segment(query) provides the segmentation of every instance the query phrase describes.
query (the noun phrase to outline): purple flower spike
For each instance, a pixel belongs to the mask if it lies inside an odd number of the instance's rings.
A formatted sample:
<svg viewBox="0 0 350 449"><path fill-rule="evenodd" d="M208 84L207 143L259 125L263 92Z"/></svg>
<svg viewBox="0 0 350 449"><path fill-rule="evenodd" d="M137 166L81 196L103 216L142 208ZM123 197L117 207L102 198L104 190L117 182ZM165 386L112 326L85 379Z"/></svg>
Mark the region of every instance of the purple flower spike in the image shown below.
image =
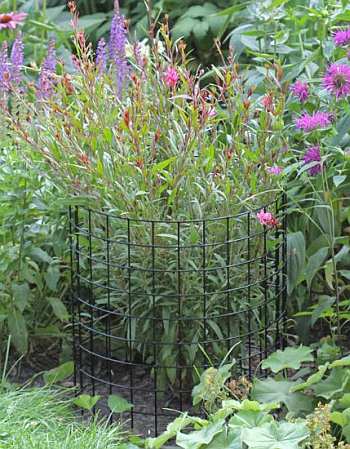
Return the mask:
<svg viewBox="0 0 350 449"><path fill-rule="evenodd" d="M10 89L10 77L11 79L9 67L8 52L8 46L6 41L4 41L1 47L0 54L0 93L8 92Z"/></svg>
<svg viewBox="0 0 350 449"><path fill-rule="evenodd" d="M116 12L112 20L109 45L109 50L110 58L113 64L116 71L117 85L117 94L119 98L121 98L123 87L125 83L128 72L128 69L126 55L126 49L127 37L125 25L125 20L123 16Z"/></svg>
<svg viewBox="0 0 350 449"><path fill-rule="evenodd" d="M305 113L300 117L296 121L296 127L303 130L307 132L312 131L316 129L322 128L326 128L328 126L332 123L332 114L326 112L322 112L318 111L311 115Z"/></svg>
<svg viewBox="0 0 350 449"><path fill-rule="evenodd" d="M330 93L334 94L337 99L348 96L350 93L350 66L343 64L332 64L328 68L323 80L324 86Z"/></svg>
<svg viewBox="0 0 350 449"><path fill-rule="evenodd" d="M312 176L314 176L321 172L322 168L321 161L320 148L317 144L317 146L310 147L306 152L304 156L304 163L306 164L315 163L316 161L316 164L314 164L308 169L308 173Z"/></svg>
<svg viewBox="0 0 350 449"><path fill-rule="evenodd" d="M21 75L21 71L24 64L24 54L23 50L24 48L21 34L19 34L15 40L12 47L11 54L11 81L15 84L19 85L22 79Z"/></svg>
<svg viewBox="0 0 350 449"><path fill-rule="evenodd" d="M348 28L344 30L339 30L335 32L333 36L333 40L336 46L342 46L346 45L350 43L350 28Z"/></svg>
<svg viewBox="0 0 350 449"><path fill-rule="evenodd" d="M106 71L107 63L106 43L104 39L102 38L101 38L98 43L96 51L96 66L99 74L100 74Z"/></svg>
<svg viewBox="0 0 350 449"><path fill-rule="evenodd" d="M291 87L291 91L295 97L296 96L299 100L299 101L303 103L308 99L309 95L309 93L308 84L298 80Z"/></svg>
<svg viewBox="0 0 350 449"><path fill-rule="evenodd" d="M40 73L38 86L37 93L38 98L43 99L47 99L51 97L53 93L54 77L56 69L56 59L55 40L51 39L49 43L47 55L43 62Z"/></svg>

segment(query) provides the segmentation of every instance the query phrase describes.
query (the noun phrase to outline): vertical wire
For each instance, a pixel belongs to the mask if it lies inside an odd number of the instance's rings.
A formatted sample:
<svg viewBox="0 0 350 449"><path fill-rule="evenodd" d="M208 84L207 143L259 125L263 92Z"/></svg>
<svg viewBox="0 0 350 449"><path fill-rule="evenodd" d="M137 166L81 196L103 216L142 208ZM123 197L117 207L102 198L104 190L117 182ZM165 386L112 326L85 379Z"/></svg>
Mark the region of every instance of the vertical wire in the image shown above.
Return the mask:
<svg viewBox="0 0 350 449"><path fill-rule="evenodd" d="M252 376L252 352L251 329L251 259L251 241L250 243L251 236L251 232L250 228L251 220L250 211L247 214L247 221L248 219L247 228L248 240L247 245L248 243L247 254L248 261L247 272L247 291L248 313L248 368L249 378L253 377Z"/></svg>
<svg viewBox="0 0 350 449"><path fill-rule="evenodd" d="M281 294L280 289L280 262L279 258L280 254L280 232L276 226L275 235L275 246L276 244L275 255L274 267L275 273L274 272L275 286L275 319L276 325L275 346L275 350L279 349L280 329L280 299ZM276 217L279 217L280 213L280 208L278 202L280 200L276 200Z"/></svg>
<svg viewBox="0 0 350 449"><path fill-rule="evenodd" d="M81 286L80 279L81 281L80 268L80 250L79 227L79 206L75 206L75 226L76 246L75 250L76 266L77 279L78 309L78 338L79 360L79 376L80 390L83 391L84 387L84 378L82 368L82 335L81 324L82 320L81 307Z"/></svg>
<svg viewBox="0 0 350 449"><path fill-rule="evenodd" d="M110 215L106 214L106 230L105 234L106 248L106 252L107 284L107 307L108 311L106 321L106 342L107 362L108 378L108 382L109 394L112 394L112 370L111 361L112 357L111 344L111 300L110 295L111 289L111 285L110 278L111 280L110 269L110 227L109 216Z"/></svg>
<svg viewBox="0 0 350 449"><path fill-rule="evenodd" d="M283 321L283 335L286 331L286 315L287 293L287 253L287 216L286 212L287 204L287 197L284 192L283 199L283 206L282 204L283 218L282 224L283 232L283 247L282 245L283 253L282 257L283 263L283 275L282 286L283 290L282 299ZM284 339L282 334L281 346L283 350L284 344Z"/></svg>
<svg viewBox="0 0 350 449"><path fill-rule="evenodd" d="M75 323L75 288L74 277L73 270L74 272L73 257L73 252L72 219L73 221L72 212L72 208L73 207L69 206L69 236L70 258L70 281L71 285L70 290L71 305L70 303L72 334L72 355L74 363L74 371L73 378L75 387L77 384L77 363L76 346Z"/></svg>
<svg viewBox="0 0 350 449"><path fill-rule="evenodd" d="M177 283L178 305L178 315L177 344L177 355L176 360L177 370L179 378L179 401L180 411L184 410L183 409L183 402L182 387L183 389L182 380L183 371L182 364L182 346L181 341L182 337L181 328L182 323L181 319L182 315L182 306L181 283L181 250L180 246L181 242L181 237L180 233L181 227L181 223L177 221Z"/></svg>
<svg viewBox="0 0 350 449"><path fill-rule="evenodd" d="M157 391L157 384L158 386L157 373L158 369L157 362L157 356L156 333L156 312L155 314L156 306L155 277L155 223L156 222L152 221L151 228L152 264L152 312L153 334L153 352L154 374L154 412L155 434L157 437L158 433L158 414Z"/></svg>
<svg viewBox="0 0 350 449"><path fill-rule="evenodd" d="M267 263L268 265L267 248L267 228L268 227L264 226L264 232L263 236L264 242L264 255L263 259L264 263L264 315L264 351L260 355L260 362L262 359L262 355L265 359L267 356L268 333L268 312L267 308L268 300L268 279L267 281L268 274ZM260 367L261 370L261 364Z"/></svg>
<svg viewBox="0 0 350 449"><path fill-rule="evenodd" d="M94 294L93 289L93 282L92 259L92 238L91 215L91 211L89 208L88 213L88 234L89 256L88 258L89 262L89 293L90 315L90 365L91 363L90 369L92 389L92 395L95 395L95 372L94 341L94 320L93 297Z"/></svg>
<svg viewBox="0 0 350 449"><path fill-rule="evenodd" d="M134 391L133 370L133 349L132 326L132 298L131 291L132 293L131 282L131 234L130 221L128 217L127 222L128 252L128 311L129 317L128 321L129 333L129 354L130 370L129 374L130 396L130 401L132 405L134 402L134 394L133 396ZM131 428L135 427L134 426L134 413L132 408L130 412Z"/></svg>
<svg viewBox="0 0 350 449"><path fill-rule="evenodd" d="M226 335L227 341L227 351L229 351L231 346L230 325L230 290L231 286L230 281L230 229L230 217L227 217L226 222L226 279L227 277L226 286L227 291L226 296L226 312L227 316L226 319L227 337Z"/></svg>
<svg viewBox="0 0 350 449"><path fill-rule="evenodd" d="M203 333L204 335L203 346L206 356L207 352L207 340L208 336L207 335L207 265L206 242L206 222L207 221L203 220L202 225L202 279L203 301ZM205 369L208 365L205 356L205 361L204 365Z"/></svg>

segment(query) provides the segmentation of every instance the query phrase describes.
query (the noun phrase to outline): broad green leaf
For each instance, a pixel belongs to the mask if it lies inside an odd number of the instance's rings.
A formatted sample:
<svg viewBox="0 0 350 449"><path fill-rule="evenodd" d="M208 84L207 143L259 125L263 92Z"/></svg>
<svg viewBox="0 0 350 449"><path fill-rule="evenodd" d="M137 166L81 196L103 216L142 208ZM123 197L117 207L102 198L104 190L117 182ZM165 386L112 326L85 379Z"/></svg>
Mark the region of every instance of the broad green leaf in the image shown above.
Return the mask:
<svg viewBox="0 0 350 449"><path fill-rule="evenodd" d="M99 394L96 396L92 396L87 394L83 394L81 395L80 395L73 401L75 405L79 407L87 410L91 410L96 404L100 398Z"/></svg>
<svg viewBox="0 0 350 449"><path fill-rule="evenodd" d="M15 307L12 307L8 315L8 321L7 321L9 333L11 336L11 341L14 345L18 352L22 354L26 353L28 348L28 335L27 326L24 318L22 312Z"/></svg>
<svg viewBox="0 0 350 449"><path fill-rule="evenodd" d="M46 372L43 377L46 384L51 384L63 381L64 380L72 375L74 371L74 364L71 360L57 367Z"/></svg>
<svg viewBox="0 0 350 449"><path fill-rule="evenodd" d="M177 433L187 426L192 422L192 418L187 416L187 414L183 414L167 425L167 430L156 438L148 438L146 441L146 449L160 449L166 442L175 437Z"/></svg>
<svg viewBox="0 0 350 449"><path fill-rule="evenodd" d="M52 257L45 251L38 247L35 247L31 249L29 253L30 257L38 262L40 262L51 263L52 259Z"/></svg>
<svg viewBox="0 0 350 449"><path fill-rule="evenodd" d="M18 283L12 283L11 287L12 289L13 297L17 308L22 312L27 306L29 302L30 294L30 289L28 283L16 284Z"/></svg>
<svg viewBox="0 0 350 449"><path fill-rule="evenodd" d="M223 427L222 431L217 435L214 438L205 448L208 449L241 449L241 431L233 430L228 430L227 432L225 427Z"/></svg>
<svg viewBox="0 0 350 449"><path fill-rule="evenodd" d="M267 359L262 362L262 369L271 369L272 372L277 373L285 369L291 368L296 370L300 368L302 363L309 361L313 361L312 350L310 347L305 346L301 346L297 347L288 347L284 350L279 350L270 355Z"/></svg>
<svg viewBox="0 0 350 449"><path fill-rule="evenodd" d="M243 442L251 449L299 449L299 444L309 436L309 432L305 424L284 422L280 423L273 422L273 423L264 424L263 426L250 429L244 429L242 435Z"/></svg>
<svg viewBox="0 0 350 449"><path fill-rule="evenodd" d="M319 367L317 372L313 374L304 382L296 385L290 389L291 392L295 392L304 390L309 388L313 385L321 381L324 375L328 368L329 364L330 363L326 363L326 364Z"/></svg>
<svg viewBox="0 0 350 449"><path fill-rule="evenodd" d="M202 445L210 443L216 435L223 431L225 420L220 420L205 427L200 430L191 432L187 434L180 432L177 433L176 444L184 449L199 449Z"/></svg>
<svg viewBox="0 0 350 449"><path fill-rule="evenodd" d="M321 248L314 254L310 257L307 263L305 270L305 277L308 287L310 288L313 279L323 264L327 256L328 252L328 248L324 247L326 248Z"/></svg>
<svg viewBox="0 0 350 449"><path fill-rule="evenodd" d="M338 360L337 360L333 362L332 363L330 367L333 368L339 367L343 367L350 366L350 355Z"/></svg>
<svg viewBox="0 0 350 449"><path fill-rule="evenodd" d="M338 401L339 405L343 408L345 409L350 408L350 393L345 393Z"/></svg>
<svg viewBox="0 0 350 449"><path fill-rule="evenodd" d="M44 276L46 283L46 284L50 290L55 291L56 291L58 282L60 277L60 270L58 265L50 265L47 270L47 271Z"/></svg>
<svg viewBox="0 0 350 449"><path fill-rule="evenodd" d="M321 396L327 400L329 400L338 394L342 393L344 389L350 378L350 370L345 370L341 368L334 368L329 376L324 380L313 386L313 390L317 396Z"/></svg>
<svg viewBox="0 0 350 449"><path fill-rule="evenodd" d="M249 411L242 410L235 414L229 421L229 425L233 427L244 428L251 428L260 426L273 420L273 417L265 412Z"/></svg>
<svg viewBox="0 0 350 449"><path fill-rule="evenodd" d="M60 298L52 297L47 298L47 299L52 308L55 315L59 320L64 321L68 321L69 319L69 314L65 306Z"/></svg>
<svg viewBox="0 0 350 449"><path fill-rule="evenodd" d="M331 417L330 418L331 422L332 422L342 427L346 426L348 423L348 418L344 413L336 411L335 411L331 413Z"/></svg>
<svg viewBox="0 0 350 449"><path fill-rule="evenodd" d="M288 274L288 294L291 294L294 289L298 284L299 278L305 269L305 241L304 236L302 232L298 231L299 232L292 233L287 236L287 252Z"/></svg>
<svg viewBox="0 0 350 449"><path fill-rule="evenodd" d="M291 413L298 414L302 412L312 411L312 402L309 397L301 393L291 393L291 388L298 384L296 382L280 380L282 381L277 381L272 378L268 378L264 380L255 379L251 393L251 398L263 403L279 402L284 404Z"/></svg>
<svg viewBox="0 0 350 449"><path fill-rule="evenodd" d="M120 396L116 395L110 395L108 398L108 406L113 413L123 413L127 411L130 411L133 407L134 406L125 399Z"/></svg>
<svg viewBox="0 0 350 449"><path fill-rule="evenodd" d="M337 187L341 184L346 180L346 176L344 175L337 175L333 176L333 182L335 186L336 187Z"/></svg>
<svg viewBox="0 0 350 449"><path fill-rule="evenodd" d="M268 403L260 403L256 401L253 401L246 399L242 401L232 400L225 400L221 403L223 408L229 408L233 410L242 411L240 410L247 411L252 411L256 412L265 411L269 411L274 410L280 408L280 404L278 402Z"/></svg>

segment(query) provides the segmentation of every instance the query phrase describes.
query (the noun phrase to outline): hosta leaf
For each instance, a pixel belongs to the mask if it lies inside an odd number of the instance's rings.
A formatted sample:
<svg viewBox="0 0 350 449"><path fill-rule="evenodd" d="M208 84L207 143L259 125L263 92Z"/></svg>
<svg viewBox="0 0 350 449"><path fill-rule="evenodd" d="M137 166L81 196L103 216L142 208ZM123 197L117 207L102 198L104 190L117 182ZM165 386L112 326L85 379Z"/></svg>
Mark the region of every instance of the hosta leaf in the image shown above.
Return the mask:
<svg viewBox="0 0 350 449"><path fill-rule="evenodd" d="M309 435L308 429L304 424L298 423L290 423L286 422L278 423L272 422L274 423L269 423L262 426L251 429L243 429L242 440L250 449L299 449L299 443L305 440Z"/></svg>
<svg viewBox="0 0 350 449"><path fill-rule="evenodd" d="M301 412L312 411L312 401L306 395L299 393L293 393L289 390L298 383L290 381L277 381L272 378L268 378L265 380L255 380L251 393L251 398L263 403L279 402L284 404L290 412L297 414Z"/></svg>
<svg viewBox="0 0 350 449"><path fill-rule="evenodd" d="M300 368L302 363L309 361L313 361L312 349L306 346L302 346L296 347L288 347L284 350L279 350L270 355L267 359L262 362L262 369L271 369L272 372L277 373L285 369L291 368L296 370Z"/></svg>

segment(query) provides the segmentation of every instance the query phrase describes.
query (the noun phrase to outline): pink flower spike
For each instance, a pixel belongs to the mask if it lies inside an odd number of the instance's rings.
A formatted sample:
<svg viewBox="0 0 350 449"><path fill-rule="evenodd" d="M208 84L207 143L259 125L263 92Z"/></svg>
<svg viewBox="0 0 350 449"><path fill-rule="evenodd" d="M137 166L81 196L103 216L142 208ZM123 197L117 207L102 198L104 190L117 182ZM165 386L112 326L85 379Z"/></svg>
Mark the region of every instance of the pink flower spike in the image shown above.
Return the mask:
<svg viewBox="0 0 350 449"><path fill-rule="evenodd" d="M261 211L257 213L257 218L261 225L266 226L272 228L278 226L279 224L278 220L274 217L272 213L261 210Z"/></svg>
<svg viewBox="0 0 350 449"><path fill-rule="evenodd" d="M22 25L24 21L27 16L27 13L19 12L8 12L10 13L6 13L0 14L0 30L3 29L15 29L18 25Z"/></svg>
<svg viewBox="0 0 350 449"><path fill-rule="evenodd" d="M332 64L328 68L323 80L324 86L330 93L334 94L337 99L348 96L350 93L350 67L346 64Z"/></svg>
<svg viewBox="0 0 350 449"><path fill-rule="evenodd" d="M282 172L284 170L280 167L276 165L273 165L275 166L269 167L267 169L267 173L269 174L276 175L280 175Z"/></svg>
<svg viewBox="0 0 350 449"><path fill-rule="evenodd" d="M169 88L174 88L179 80L179 76L176 69L173 67L168 67L165 73L164 79L166 84Z"/></svg>
<svg viewBox="0 0 350 449"><path fill-rule="evenodd" d="M302 114L296 121L296 127L303 130L307 132L312 131L319 128L325 128L329 126L332 122L332 113L317 111L311 115L306 113Z"/></svg>
<svg viewBox="0 0 350 449"><path fill-rule="evenodd" d="M308 84L298 80L292 85L290 89L293 95L297 97L301 103L303 103L308 99L309 95L309 93Z"/></svg>

